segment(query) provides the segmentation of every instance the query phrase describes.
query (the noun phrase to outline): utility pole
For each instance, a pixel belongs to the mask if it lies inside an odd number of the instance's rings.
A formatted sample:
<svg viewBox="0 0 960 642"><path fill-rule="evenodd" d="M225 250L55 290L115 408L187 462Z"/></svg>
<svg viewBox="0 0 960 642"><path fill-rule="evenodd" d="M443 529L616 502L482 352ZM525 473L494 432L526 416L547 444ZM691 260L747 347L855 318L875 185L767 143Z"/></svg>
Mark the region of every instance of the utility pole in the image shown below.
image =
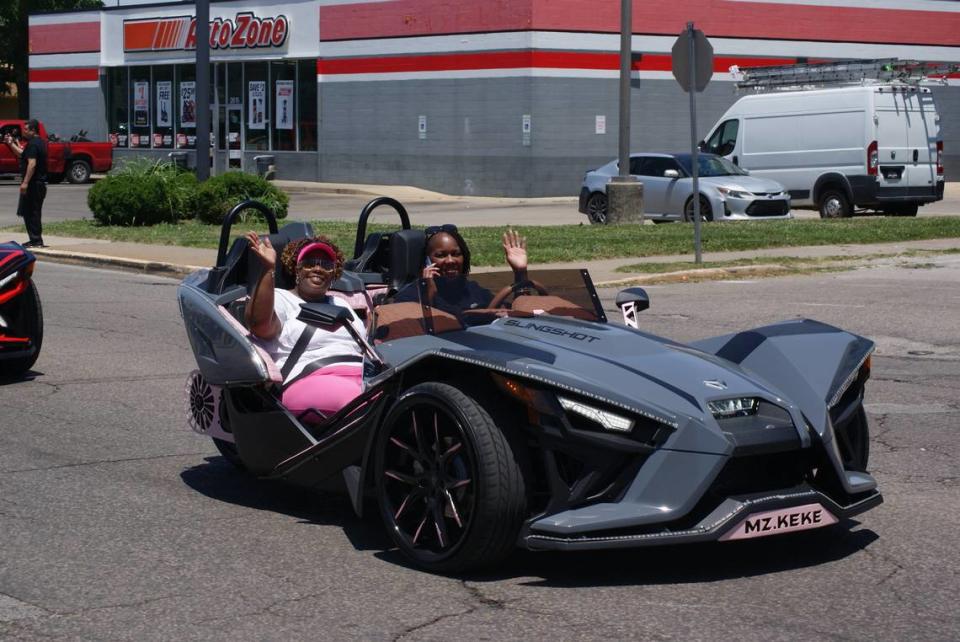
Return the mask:
<svg viewBox="0 0 960 642"><path fill-rule="evenodd" d="M196 173L198 181L206 181L210 176L210 62L209 39L209 0L196 0L196 77L197 87L196 110Z"/></svg>
<svg viewBox="0 0 960 642"><path fill-rule="evenodd" d="M620 76L619 81L619 175L611 179L607 186L608 201L606 222L611 224L635 222L642 222L642 186L630 173L630 82L632 43L632 0L621 0Z"/></svg>

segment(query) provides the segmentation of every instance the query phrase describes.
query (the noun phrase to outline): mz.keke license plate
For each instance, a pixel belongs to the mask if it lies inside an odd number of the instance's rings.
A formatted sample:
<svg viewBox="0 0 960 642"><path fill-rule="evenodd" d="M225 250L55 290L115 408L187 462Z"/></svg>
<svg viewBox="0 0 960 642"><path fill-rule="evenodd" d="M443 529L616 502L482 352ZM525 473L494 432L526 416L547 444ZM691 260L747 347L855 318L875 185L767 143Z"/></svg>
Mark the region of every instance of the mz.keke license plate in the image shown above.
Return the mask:
<svg viewBox="0 0 960 642"><path fill-rule="evenodd" d="M837 523L839 520L819 503L804 505L769 511L750 514L733 529L718 539L724 541L753 538L822 527Z"/></svg>

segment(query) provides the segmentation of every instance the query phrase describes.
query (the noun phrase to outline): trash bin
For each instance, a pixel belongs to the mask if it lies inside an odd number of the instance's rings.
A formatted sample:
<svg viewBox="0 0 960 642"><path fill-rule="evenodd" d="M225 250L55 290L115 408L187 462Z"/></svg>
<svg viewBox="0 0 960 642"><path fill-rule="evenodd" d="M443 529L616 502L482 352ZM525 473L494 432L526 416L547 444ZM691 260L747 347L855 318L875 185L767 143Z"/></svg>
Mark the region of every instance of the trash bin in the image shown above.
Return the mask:
<svg viewBox="0 0 960 642"><path fill-rule="evenodd" d="M258 176L259 176L268 180L274 180L275 176L275 156L271 155L259 155L254 157Z"/></svg>
<svg viewBox="0 0 960 642"><path fill-rule="evenodd" d="M176 151L168 153L168 156L173 164L180 170L188 170L188 152Z"/></svg>

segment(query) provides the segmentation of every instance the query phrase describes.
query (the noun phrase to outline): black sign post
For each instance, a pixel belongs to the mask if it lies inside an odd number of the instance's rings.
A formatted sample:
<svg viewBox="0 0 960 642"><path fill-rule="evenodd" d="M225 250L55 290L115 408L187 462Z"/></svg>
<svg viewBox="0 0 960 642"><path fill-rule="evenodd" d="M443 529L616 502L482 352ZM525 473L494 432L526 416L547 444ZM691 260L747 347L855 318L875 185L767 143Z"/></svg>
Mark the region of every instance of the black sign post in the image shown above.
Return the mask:
<svg viewBox="0 0 960 642"><path fill-rule="evenodd" d="M690 99L691 160L692 172L692 196L694 231L695 261L697 265L702 263L698 151L698 142L696 122L696 104L695 93L703 91L713 74L713 49L701 30L694 29L694 22L688 22L686 30L681 33L672 48L672 66L673 74L684 91L688 92Z"/></svg>
<svg viewBox="0 0 960 642"><path fill-rule="evenodd" d="M210 111L210 62L209 39L209 0L197 0L196 5L196 140L195 148L196 154L196 173L198 181L206 181L210 176L210 134L211 130Z"/></svg>

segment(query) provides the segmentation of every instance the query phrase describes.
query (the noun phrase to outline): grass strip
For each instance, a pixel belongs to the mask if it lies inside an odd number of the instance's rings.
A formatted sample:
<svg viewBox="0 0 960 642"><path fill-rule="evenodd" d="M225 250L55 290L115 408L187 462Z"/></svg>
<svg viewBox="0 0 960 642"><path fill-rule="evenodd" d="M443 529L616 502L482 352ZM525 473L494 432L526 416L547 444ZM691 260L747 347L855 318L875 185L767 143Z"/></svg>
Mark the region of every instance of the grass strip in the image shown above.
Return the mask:
<svg viewBox="0 0 960 642"><path fill-rule="evenodd" d="M860 217L852 219L745 222L703 225L702 248L704 252L740 251L774 248L848 244L865 244L946 238L960 238L960 217ZM663 225L591 226L579 225L515 227L526 236L531 263L541 263L680 254L693 254L693 227L686 224L676 223ZM153 244L211 248L217 247L220 229L193 221L136 228L101 226L93 221L85 219L44 224L44 232L50 236L68 236ZM462 227L461 231L470 244L473 265L499 265L504 261L500 242L503 227ZM354 223L330 221L312 221L314 230L328 236L349 255L354 245L356 228ZM235 225L238 233L251 229L263 229L263 224ZM397 228L387 225L371 225L368 231L389 231Z"/></svg>

